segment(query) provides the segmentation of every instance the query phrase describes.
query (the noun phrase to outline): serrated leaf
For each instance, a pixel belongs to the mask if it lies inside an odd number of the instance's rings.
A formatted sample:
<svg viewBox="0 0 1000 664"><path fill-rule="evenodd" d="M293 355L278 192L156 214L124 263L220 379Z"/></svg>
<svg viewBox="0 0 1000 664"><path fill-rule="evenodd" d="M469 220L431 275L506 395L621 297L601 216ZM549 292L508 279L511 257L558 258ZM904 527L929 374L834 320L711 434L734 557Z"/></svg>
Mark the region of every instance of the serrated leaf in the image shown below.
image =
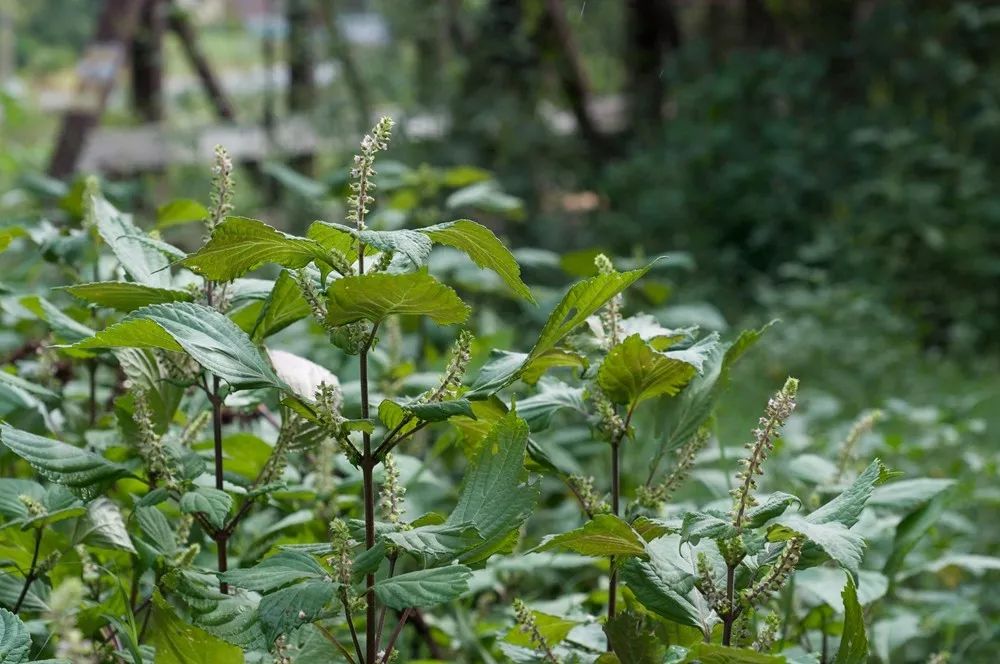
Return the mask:
<svg viewBox="0 0 1000 664"><path fill-rule="evenodd" d="M246 593L222 594L219 590L217 576L188 569L178 573L172 580L173 594L185 604L190 612L193 624L216 637L245 650L262 650L268 648L256 610L257 600Z"/></svg>
<svg viewBox="0 0 1000 664"><path fill-rule="evenodd" d="M31 639L27 629L23 623L17 616L6 609L0 608L0 664L20 664L27 661L31 645Z"/></svg>
<svg viewBox="0 0 1000 664"><path fill-rule="evenodd" d="M198 487L181 495L179 506L182 513L187 514L200 513L204 514L208 522L217 529L223 528L232 505L232 497L224 491L209 487Z"/></svg>
<svg viewBox="0 0 1000 664"><path fill-rule="evenodd" d="M539 552L559 548L568 549L578 554L596 557L610 557L645 556L645 542L631 526L620 518L611 514L598 514L580 528L564 533L545 537L534 550Z"/></svg>
<svg viewBox="0 0 1000 664"><path fill-rule="evenodd" d="M186 352L206 369L236 388L268 387L285 388L260 350L255 346L247 335L230 320L214 309L194 303L174 302L141 308L128 315L124 319L89 338L76 343L73 348L159 348L165 350Z"/></svg>
<svg viewBox="0 0 1000 664"><path fill-rule="evenodd" d="M334 598L339 585L329 581L308 581L299 583L265 595L258 606L258 614L264 635L269 644L282 634L289 634L299 627L315 620L322 614L324 609Z"/></svg>
<svg viewBox="0 0 1000 664"><path fill-rule="evenodd" d="M472 574L470 568L460 565L451 565L444 567L415 571L376 581L374 588L378 600L393 609L420 608L433 606L447 602L457 598L468 590L468 581Z"/></svg>
<svg viewBox="0 0 1000 664"><path fill-rule="evenodd" d="M705 664L786 664L786 658L782 656L765 654L749 648L743 648L729 647L716 644L699 643L692 646L683 660L684 664L690 663Z"/></svg>
<svg viewBox="0 0 1000 664"><path fill-rule="evenodd" d="M152 506L136 507L133 514L144 537L145 542L162 555L169 557L177 554L177 545L173 529L166 517L158 508Z"/></svg>
<svg viewBox="0 0 1000 664"><path fill-rule="evenodd" d="M808 521L818 524L836 522L851 528L857 521L862 510L873 492L875 486L883 481L887 471L884 465L877 458L866 469L848 488L835 498L808 515Z"/></svg>
<svg viewBox="0 0 1000 664"><path fill-rule="evenodd" d="M424 272L401 274L371 273L359 276L344 277L333 282L328 291L327 321L332 325L338 326L364 319L376 323L391 315L427 315L439 324L446 325L460 323L468 319L469 307L463 303L454 290Z"/></svg>
<svg viewBox="0 0 1000 664"><path fill-rule="evenodd" d="M124 467L109 461L93 453L56 440L42 437L2 424L0 428L0 442L26 461L38 472L51 481L66 486L85 498L93 497L101 492L102 488L114 480L129 475Z"/></svg>
<svg viewBox="0 0 1000 664"><path fill-rule="evenodd" d="M400 406L412 414L419 420L434 422L445 421L452 417L463 416L476 420L476 415L472 409L471 404L467 399L451 399L437 402L405 404Z"/></svg>
<svg viewBox="0 0 1000 664"><path fill-rule="evenodd" d="M193 301L193 295L189 291L170 288L154 287L139 283L111 281L113 282L96 282L63 287L70 294L84 301L124 312L129 312L148 305L179 301Z"/></svg>
<svg viewBox="0 0 1000 664"><path fill-rule="evenodd" d="M226 643L197 627L186 623L174 614L173 610L160 595L159 591L154 589L147 634L149 643L156 648L156 664L243 664L245 660L240 648Z"/></svg>
<svg viewBox="0 0 1000 664"><path fill-rule="evenodd" d="M233 216L227 218L215 228L210 239L201 249L182 260L181 264L206 278L218 281L231 281L267 263L276 263L288 268L296 269L304 267L314 260L329 262L328 252L315 240L295 236L277 230L261 221L244 217Z"/></svg>
<svg viewBox="0 0 1000 664"><path fill-rule="evenodd" d="M409 529L386 533L383 537L401 549L421 559L428 565L439 565L456 559L462 553L482 543L483 539L472 524L436 524L419 526Z"/></svg>
<svg viewBox="0 0 1000 664"><path fill-rule="evenodd" d="M445 523L452 526L472 524L484 540L483 544L462 555L463 563L483 560L503 546L508 536L519 528L528 517L537 497L537 487L525 484L524 459L528 441L528 426L512 411L499 419L483 440L465 475L456 506Z"/></svg>
<svg viewBox="0 0 1000 664"><path fill-rule="evenodd" d="M663 617L683 625L702 627L700 612L688 596L697 578L688 570L683 569L676 564L667 548L676 551L678 541L676 537L669 537L649 542L646 547L650 560L633 558L626 561L621 570L623 580L641 603L648 609Z"/></svg>
<svg viewBox="0 0 1000 664"><path fill-rule="evenodd" d="M656 351L637 335L632 335L610 350L601 365L597 378L598 385L613 402L633 405L662 394L675 395L696 374L696 366L670 353Z"/></svg>
<svg viewBox="0 0 1000 664"><path fill-rule="evenodd" d="M133 223L131 215L119 211L100 195L92 197L93 213L96 227L101 237L109 247L130 277L137 282L155 287L171 288L171 276L169 270L170 260L158 249L143 241L147 237L144 232Z"/></svg>
<svg viewBox="0 0 1000 664"><path fill-rule="evenodd" d="M209 211L200 203L191 199L177 199L160 206L157 210L157 228L165 228L203 220L209 217Z"/></svg>
<svg viewBox="0 0 1000 664"><path fill-rule="evenodd" d="M236 587L267 593L288 585L306 580L324 580L328 575L325 569L310 555L292 550L284 550L262 561L252 568L232 569L219 575L220 579Z"/></svg>
<svg viewBox="0 0 1000 664"><path fill-rule="evenodd" d="M715 539L729 538L737 535L739 531L732 523L732 519L728 514L713 510L708 510L700 512L690 512L685 514L683 518L681 532L683 540L696 545L702 538Z"/></svg>
<svg viewBox="0 0 1000 664"><path fill-rule="evenodd" d="M512 291L519 296L531 302L535 301L530 290L522 280L520 274L520 268L511 252L496 236L491 230L471 220L464 219L423 228L420 232L424 233L433 241L453 247L462 251L480 268L491 270L498 274Z"/></svg>
<svg viewBox="0 0 1000 664"><path fill-rule="evenodd" d="M868 660L868 642L865 630L864 619L862 607L858 600L856 589L852 580L848 579L843 591L842 596L845 609L845 617L841 641L833 664L859 664Z"/></svg>
<svg viewBox="0 0 1000 664"><path fill-rule="evenodd" d="M366 244L374 247L384 252L392 252L406 257L413 267L418 269L426 264L433 244L426 236L415 230L400 229L391 231L382 231L364 230L359 235L360 239Z"/></svg>
<svg viewBox="0 0 1000 664"><path fill-rule="evenodd" d="M786 514L774 520L768 528L768 540L777 541L790 539L794 534L802 535L817 545L832 559L838 563L856 579L865 548L864 539L841 523L834 521L823 523L817 523L797 514Z"/></svg>
<svg viewBox="0 0 1000 664"><path fill-rule="evenodd" d="M293 323L310 315L311 309L304 297L298 284L290 271L284 269L275 281L272 289L265 300L252 329L252 338L258 341L280 331Z"/></svg>
<svg viewBox="0 0 1000 664"><path fill-rule="evenodd" d="M85 541L93 546L118 549L135 553L135 549L129 536L119 507L112 501L106 497L102 496L89 503L86 509L87 516L85 528L76 534L76 540Z"/></svg>

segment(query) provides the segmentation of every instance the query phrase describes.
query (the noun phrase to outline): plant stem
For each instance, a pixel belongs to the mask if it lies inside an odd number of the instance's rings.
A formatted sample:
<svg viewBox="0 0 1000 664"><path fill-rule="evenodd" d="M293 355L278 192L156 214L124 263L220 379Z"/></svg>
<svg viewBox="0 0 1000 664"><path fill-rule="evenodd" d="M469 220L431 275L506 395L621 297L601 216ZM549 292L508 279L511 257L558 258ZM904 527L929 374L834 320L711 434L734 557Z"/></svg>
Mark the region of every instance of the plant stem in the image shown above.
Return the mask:
<svg viewBox="0 0 1000 664"><path fill-rule="evenodd" d="M223 491L224 481L222 425L222 400L219 395L220 389L220 382L218 376L213 376L210 400L212 405L215 467L215 486L217 490ZM224 529L217 532L216 536L218 559L218 569L219 573L227 571L228 565L227 545L229 533ZM228 584L220 580L220 592L228 595Z"/></svg>
<svg viewBox="0 0 1000 664"><path fill-rule="evenodd" d="M611 468L611 498L613 515L618 516L620 512L620 439L612 441ZM609 623L616 613L618 577L615 558L611 556L610 561L611 567L609 585L608 619Z"/></svg>
<svg viewBox="0 0 1000 664"><path fill-rule="evenodd" d="M365 546L368 551L375 545L375 499L373 474L376 458L372 450L371 434L365 430L363 434L363 449L361 467L362 472L365 530ZM375 575L373 571L366 576L366 652L365 663L376 664L378 647L376 599L374 589ZM372 335L359 355L359 378L361 394L361 417L366 420L370 415L368 375L368 352L374 339L374 328ZM364 263L365 245L359 239L358 250L358 275L364 275ZM362 205L364 201L365 191L363 186L360 193ZM359 216L359 229L363 227L363 222Z"/></svg>
<svg viewBox="0 0 1000 664"><path fill-rule="evenodd" d="M383 633L385 617L387 612L388 606L383 604L380 611L376 630L377 638L380 642ZM394 574L398 556L394 554L390 556L389 561L388 578L391 578Z"/></svg>
<svg viewBox="0 0 1000 664"><path fill-rule="evenodd" d="M723 645L728 647L731 643L732 627L737 614L734 610L735 580L735 566L727 562L726 593L729 609L726 616L723 616L724 627L723 632Z"/></svg>
<svg viewBox="0 0 1000 664"><path fill-rule="evenodd" d="M406 608L403 612L394 630L389 639L385 652L381 661L381 664L386 664L389 660L396 641L408 619L411 612L411 608Z"/></svg>
<svg viewBox="0 0 1000 664"><path fill-rule="evenodd" d="M43 532L42 528L36 528L36 534L33 554L28 573L25 578L25 582L13 607L12 612L16 614L18 613L31 585L35 579L36 568L39 555Z"/></svg>

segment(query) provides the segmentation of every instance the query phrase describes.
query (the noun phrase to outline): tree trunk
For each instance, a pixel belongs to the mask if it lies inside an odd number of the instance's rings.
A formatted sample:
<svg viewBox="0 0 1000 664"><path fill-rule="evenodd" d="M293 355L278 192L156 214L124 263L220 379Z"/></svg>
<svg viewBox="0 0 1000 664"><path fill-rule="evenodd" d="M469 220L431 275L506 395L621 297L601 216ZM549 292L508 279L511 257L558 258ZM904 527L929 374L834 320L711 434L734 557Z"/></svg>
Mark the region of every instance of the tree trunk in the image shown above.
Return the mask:
<svg viewBox="0 0 1000 664"><path fill-rule="evenodd" d="M163 81L163 63L162 42L166 22L165 3L161 0L146 0L139 19L139 25L132 43L132 103L138 117L145 122L157 123L163 120L164 114L162 85Z"/></svg>
<svg viewBox="0 0 1000 664"><path fill-rule="evenodd" d="M288 70L289 74L288 107L292 114L310 115L314 109L316 99L315 72L315 61L313 45L313 29L314 5L313 0L286 0L286 15L288 27ZM293 169L308 175L313 174L314 158L310 153L293 158L290 164Z"/></svg>
<svg viewBox="0 0 1000 664"><path fill-rule="evenodd" d="M627 32L625 59L628 75L628 91L629 123L631 132L640 134L654 131L662 125L662 111L666 89L663 80L666 53L679 47L682 40L673 6L669 0L629 0L627 4L626 28Z"/></svg>

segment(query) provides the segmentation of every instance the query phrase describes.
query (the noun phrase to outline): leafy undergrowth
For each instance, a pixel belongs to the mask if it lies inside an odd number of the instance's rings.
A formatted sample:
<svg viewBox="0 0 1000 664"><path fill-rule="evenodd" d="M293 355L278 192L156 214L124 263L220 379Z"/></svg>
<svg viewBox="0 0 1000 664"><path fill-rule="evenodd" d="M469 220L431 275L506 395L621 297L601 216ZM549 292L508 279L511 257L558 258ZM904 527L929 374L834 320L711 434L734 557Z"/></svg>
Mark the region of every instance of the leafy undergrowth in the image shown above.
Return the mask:
<svg viewBox="0 0 1000 664"><path fill-rule="evenodd" d="M670 289L670 260L638 264L597 256L590 275L570 286L527 287L524 275L546 272L543 255L521 252L526 270L487 226L468 220L383 229L372 222L376 154L387 148L391 123L383 119L363 142L351 175L346 224L316 221L299 237L233 212L231 162L218 150L210 205L181 200L160 211L160 228L151 232L107 201L93 181L85 187L80 223L5 230L5 246L29 246L33 257L8 276L9 355L0 382L3 409L0 553L0 664L39 661L164 663L466 661L633 663L943 661L949 650L971 662L993 637L965 573L984 574L1000 566L998 559L946 546L935 529L976 528L950 509L969 489L954 482L960 467L918 476L909 447L930 445L888 432L922 422L902 401L862 414L850 428L826 422L808 396L823 390L784 376L757 375L767 386L725 397L738 361L775 330L773 324L732 336L671 324L658 314ZM207 239L190 255L163 239L181 221L204 222ZM718 435L736 419L747 433L739 456ZM944 424L934 421L920 430L938 436Z"/></svg>

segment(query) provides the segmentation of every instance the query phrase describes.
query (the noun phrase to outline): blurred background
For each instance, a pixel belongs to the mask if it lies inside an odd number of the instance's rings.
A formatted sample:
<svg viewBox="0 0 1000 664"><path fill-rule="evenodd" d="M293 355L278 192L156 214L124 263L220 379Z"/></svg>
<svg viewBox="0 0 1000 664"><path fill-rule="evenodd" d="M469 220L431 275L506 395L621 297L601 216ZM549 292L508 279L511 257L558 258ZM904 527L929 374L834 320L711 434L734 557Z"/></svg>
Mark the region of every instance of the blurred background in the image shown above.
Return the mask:
<svg viewBox="0 0 1000 664"><path fill-rule="evenodd" d="M79 219L83 174L100 174L109 198L192 249L202 240L199 229L179 225L198 215L189 200L207 203L212 147L223 143L240 163L237 211L296 233L316 218L340 221L348 164L360 135L382 113L397 120L392 151L379 167L381 196L374 224L387 228L473 216L510 241L532 284L586 275L598 250L619 257L620 264L665 253L668 279L644 290L645 304L669 321L726 331L779 318L759 353L740 368L720 430L740 442L760 403L756 398L791 372L806 384L803 420L787 438L795 450L814 445L810 431L845 432L854 416L881 407L888 418L864 444L897 468L963 480L959 508L941 522L930 545L986 554L999 550L996 426L1000 415L1000 7L991 2L856 0L0 0L0 222L38 236ZM999 599L959 582L993 568L966 560L941 566L944 586L959 589L943 612L929 593L926 612L885 618L883 652L920 634L929 620L953 641L990 642Z"/></svg>

